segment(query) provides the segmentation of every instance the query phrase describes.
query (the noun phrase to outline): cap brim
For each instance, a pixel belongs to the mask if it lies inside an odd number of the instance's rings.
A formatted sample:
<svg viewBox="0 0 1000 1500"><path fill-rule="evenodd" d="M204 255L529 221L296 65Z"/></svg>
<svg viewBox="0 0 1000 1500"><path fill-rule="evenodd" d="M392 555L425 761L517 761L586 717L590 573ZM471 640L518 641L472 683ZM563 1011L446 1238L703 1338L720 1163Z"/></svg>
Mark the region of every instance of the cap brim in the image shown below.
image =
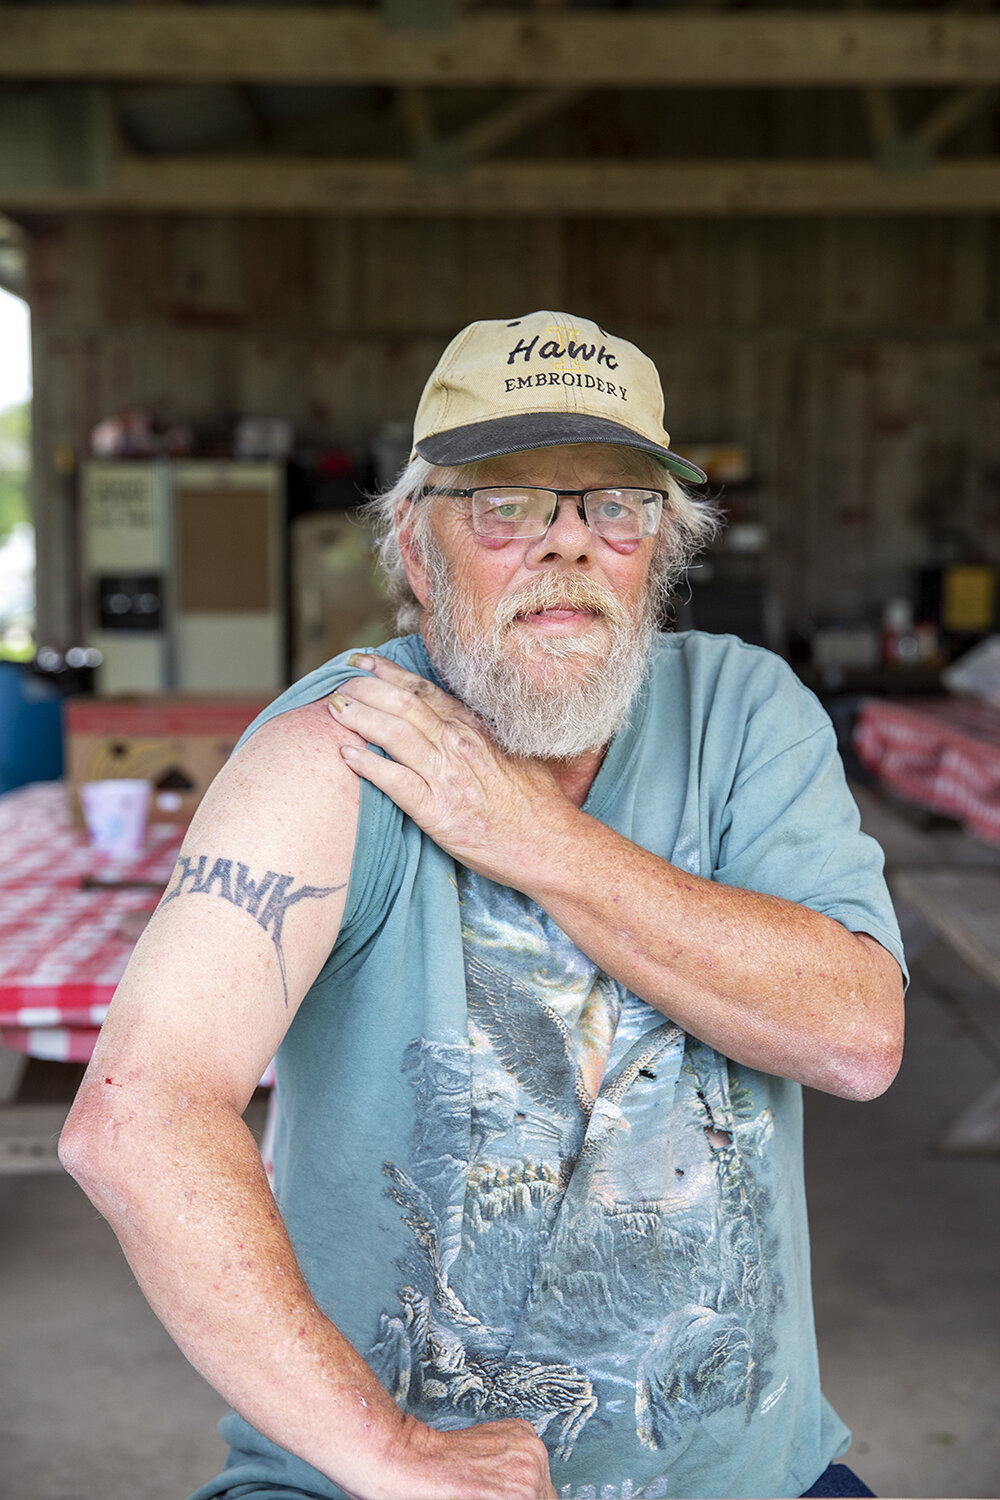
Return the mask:
<svg viewBox="0 0 1000 1500"><path fill-rule="evenodd" d="M652 454L680 477L694 483L707 483L707 475L690 461L621 424L589 415L565 413L530 413L514 417L498 418L423 437L415 444L415 452L427 461L441 467L466 464L537 448L575 444L598 443L627 447Z"/></svg>

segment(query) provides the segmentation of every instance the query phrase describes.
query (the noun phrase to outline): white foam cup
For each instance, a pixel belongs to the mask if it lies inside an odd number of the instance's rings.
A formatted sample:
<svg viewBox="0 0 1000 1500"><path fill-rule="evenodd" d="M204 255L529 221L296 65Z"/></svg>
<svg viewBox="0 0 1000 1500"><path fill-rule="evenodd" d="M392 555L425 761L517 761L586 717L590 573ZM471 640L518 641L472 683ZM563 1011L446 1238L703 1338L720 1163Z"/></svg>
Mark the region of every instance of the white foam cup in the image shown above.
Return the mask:
<svg viewBox="0 0 1000 1500"><path fill-rule="evenodd" d="M79 787L89 841L95 852L123 858L137 853L143 848L152 783L143 779L119 778L84 783Z"/></svg>

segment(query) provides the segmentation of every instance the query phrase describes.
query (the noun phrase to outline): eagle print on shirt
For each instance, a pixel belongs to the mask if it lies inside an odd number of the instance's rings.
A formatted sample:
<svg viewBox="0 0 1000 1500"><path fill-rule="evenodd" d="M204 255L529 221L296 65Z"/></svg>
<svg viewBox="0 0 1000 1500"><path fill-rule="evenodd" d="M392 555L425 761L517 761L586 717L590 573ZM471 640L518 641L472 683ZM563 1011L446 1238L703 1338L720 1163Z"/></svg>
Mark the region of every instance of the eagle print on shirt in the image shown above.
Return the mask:
<svg viewBox="0 0 1000 1500"><path fill-rule="evenodd" d="M416 1094L414 1146L408 1167L386 1161L387 1190L409 1232L396 1308L383 1312L369 1359L402 1407L441 1430L515 1415L530 1421L558 1460L568 1460L591 1431L606 1438L626 1421L640 1450L655 1454L650 1478L693 1423L729 1407L751 1416L773 1382L771 1322L781 1294L767 1272L768 1187L755 1167L771 1129L771 1118L727 1072L726 1061L597 969L532 901L469 872L459 871L469 1036L449 1043L414 1040L403 1063Z"/></svg>

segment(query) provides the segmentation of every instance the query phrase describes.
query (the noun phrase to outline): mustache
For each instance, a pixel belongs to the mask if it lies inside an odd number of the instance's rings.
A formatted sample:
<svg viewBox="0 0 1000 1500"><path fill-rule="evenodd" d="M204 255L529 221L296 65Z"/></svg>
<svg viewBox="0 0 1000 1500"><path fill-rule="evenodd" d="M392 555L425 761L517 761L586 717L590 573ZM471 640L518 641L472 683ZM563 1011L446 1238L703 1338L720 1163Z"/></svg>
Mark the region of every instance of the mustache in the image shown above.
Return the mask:
<svg viewBox="0 0 1000 1500"><path fill-rule="evenodd" d="M568 574L543 573L505 598L498 604L493 627L501 633L506 632L519 616L562 606L586 610L603 617L613 626L623 627L628 624L628 614L622 603L611 590L584 576Z"/></svg>

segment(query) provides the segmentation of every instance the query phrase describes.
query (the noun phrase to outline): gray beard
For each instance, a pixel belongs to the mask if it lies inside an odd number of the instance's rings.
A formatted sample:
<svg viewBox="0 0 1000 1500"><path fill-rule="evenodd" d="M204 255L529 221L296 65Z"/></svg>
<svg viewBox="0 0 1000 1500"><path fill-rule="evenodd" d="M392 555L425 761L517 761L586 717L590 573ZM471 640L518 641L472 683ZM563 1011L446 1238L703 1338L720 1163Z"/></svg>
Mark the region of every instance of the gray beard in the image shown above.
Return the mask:
<svg viewBox="0 0 1000 1500"><path fill-rule="evenodd" d="M474 620L447 575L444 560L430 543L431 613L424 627L430 654L446 686L481 719L500 748L510 754L534 759L565 760L603 748L627 724L630 709L646 675L657 626L657 589L652 583L637 615L629 615L614 594L582 576L547 573L503 600L491 627L485 629ZM526 638L513 624L517 615L561 603L594 609L602 619L602 628L580 637Z"/></svg>

